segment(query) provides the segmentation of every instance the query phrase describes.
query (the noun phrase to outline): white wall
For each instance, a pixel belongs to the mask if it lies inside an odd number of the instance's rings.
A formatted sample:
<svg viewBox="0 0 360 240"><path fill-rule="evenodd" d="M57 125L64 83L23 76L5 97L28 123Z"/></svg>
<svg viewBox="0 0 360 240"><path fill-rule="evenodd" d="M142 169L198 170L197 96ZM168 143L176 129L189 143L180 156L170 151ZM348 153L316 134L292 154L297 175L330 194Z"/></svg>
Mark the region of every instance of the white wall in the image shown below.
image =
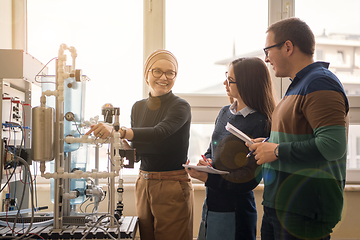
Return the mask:
<svg viewBox="0 0 360 240"><path fill-rule="evenodd" d="M12 7L11 0L0 0L0 49L11 49L12 47Z"/></svg>

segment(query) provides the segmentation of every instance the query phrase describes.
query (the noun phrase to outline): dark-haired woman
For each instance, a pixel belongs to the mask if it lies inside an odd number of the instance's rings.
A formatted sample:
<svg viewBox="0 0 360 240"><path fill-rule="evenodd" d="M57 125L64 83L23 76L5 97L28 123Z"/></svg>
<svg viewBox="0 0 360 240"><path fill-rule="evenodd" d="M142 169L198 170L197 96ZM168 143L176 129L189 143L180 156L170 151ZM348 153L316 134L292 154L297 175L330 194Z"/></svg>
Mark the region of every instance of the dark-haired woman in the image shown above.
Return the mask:
<svg viewBox="0 0 360 240"><path fill-rule="evenodd" d="M246 156L248 149L243 142L225 129L228 122L252 138L267 137L270 132L271 115L275 105L272 90L272 82L267 68L264 62L258 58L240 58L230 63L224 83L227 95L234 100L232 104L222 108L217 117L209 148L204 155L211 162L214 168L231 172L226 175L209 174L204 172L199 172L192 169L186 169L191 176L205 182L206 192L198 238L199 240L234 239L256 240L257 215L254 195L252 190L256 187L261 179L261 168L257 165L252 156L248 158ZM198 165L209 165L205 160L199 160Z"/></svg>

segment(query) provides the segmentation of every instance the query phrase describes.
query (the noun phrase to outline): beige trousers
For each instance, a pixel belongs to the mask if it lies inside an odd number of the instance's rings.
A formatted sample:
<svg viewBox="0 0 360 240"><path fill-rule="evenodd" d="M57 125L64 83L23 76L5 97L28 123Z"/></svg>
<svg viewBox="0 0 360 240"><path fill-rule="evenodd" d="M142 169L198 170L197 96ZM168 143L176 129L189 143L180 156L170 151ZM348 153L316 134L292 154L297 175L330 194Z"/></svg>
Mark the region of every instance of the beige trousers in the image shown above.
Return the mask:
<svg viewBox="0 0 360 240"><path fill-rule="evenodd" d="M193 212L194 196L191 182L186 181L166 180L146 180L143 176L139 175L136 182L135 192L137 213L139 221L140 234L141 240L193 240Z"/></svg>

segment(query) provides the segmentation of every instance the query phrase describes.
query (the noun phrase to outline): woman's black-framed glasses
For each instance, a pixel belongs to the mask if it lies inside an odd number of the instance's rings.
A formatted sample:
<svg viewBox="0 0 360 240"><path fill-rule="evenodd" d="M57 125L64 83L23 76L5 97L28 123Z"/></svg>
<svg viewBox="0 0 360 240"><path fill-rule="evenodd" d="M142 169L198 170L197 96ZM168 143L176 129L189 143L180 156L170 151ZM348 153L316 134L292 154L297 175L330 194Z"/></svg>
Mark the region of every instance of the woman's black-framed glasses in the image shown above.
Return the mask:
<svg viewBox="0 0 360 240"><path fill-rule="evenodd" d="M280 46L286 42L285 40L284 42L283 42L269 46L270 47L263 48L264 52L267 58L268 56L268 50L272 48Z"/></svg>
<svg viewBox="0 0 360 240"><path fill-rule="evenodd" d="M176 76L176 72L174 71L170 71L172 70L165 72L161 71L163 70L157 69L156 68L154 69L149 70L155 78L160 78L164 73L166 77L169 80L171 80L175 78Z"/></svg>
<svg viewBox="0 0 360 240"><path fill-rule="evenodd" d="M235 79L231 78L233 77L228 76L228 72L225 72L226 79L227 83L227 84L229 87L231 83L236 83Z"/></svg>

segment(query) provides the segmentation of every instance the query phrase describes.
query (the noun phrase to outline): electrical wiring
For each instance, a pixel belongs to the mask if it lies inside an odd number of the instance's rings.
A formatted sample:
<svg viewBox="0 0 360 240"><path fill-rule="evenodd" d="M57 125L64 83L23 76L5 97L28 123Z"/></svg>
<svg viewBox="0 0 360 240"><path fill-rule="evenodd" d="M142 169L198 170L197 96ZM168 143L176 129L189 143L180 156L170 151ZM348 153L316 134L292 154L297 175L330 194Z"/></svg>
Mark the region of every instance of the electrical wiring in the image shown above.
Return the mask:
<svg viewBox="0 0 360 240"><path fill-rule="evenodd" d="M16 179L16 175L15 174L14 189L15 187L14 191L14 195L13 197L15 204L16 208L17 206L17 205L15 201L16 197L16 190L17 184L15 183L17 183ZM16 135L14 132L14 144L15 146L16 139ZM16 149L14 146L14 158L16 155ZM21 195L24 195L25 191L25 185L23 188L23 194ZM6 215L9 209L7 205L6 211ZM19 209L21 209L22 203L21 201L20 208L19 208L18 209L19 212ZM6 220L7 219L7 215L6 216ZM22 217L21 214L20 216ZM15 161L14 162L15 164ZM9 204L9 201L8 202Z"/></svg>
<svg viewBox="0 0 360 240"><path fill-rule="evenodd" d="M10 231L8 231L7 236L0 235L0 239L30 239L34 238L43 239L44 235L38 230L44 227L40 227L35 230L36 226L34 216L35 203L34 199L36 199L36 206L37 204L36 182L40 180L35 178L38 170L40 169L35 170L37 166L33 165L34 168L32 172L28 163L26 166L26 161L27 157L24 157L24 149L28 150L26 145L29 145L29 134L32 130L25 126L25 115L23 115L24 125L21 121L21 118L18 118L20 114L17 108L10 108L17 113L16 118L12 118L14 122L9 122L9 129L7 149L9 153L8 158L14 159L14 171L8 170L8 177L11 176L6 185L11 181L16 169L18 175L19 166L23 165L20 171L20 180L24 185L21 191L22 184L17 183L16 187L18 188L16 205L17 213L15 212L11 219L6 218L6 223ZM84 239L86 235L91 234L94 230L101 231L111 239L120 239L120 222L113 216L104 216L100 217L101 213L89 222L93 225L89 225L90 230L86 233L87 229L84 230L83 234L87 234L81 239ZM21 208L24 204L25 200L27 197L24 193L26 186L26 192L29 186L31 193L31 206L32 214L30 223L30 212L29 215L29 223L24 222L25 216L23 220L24 213L21 212ZM93 198L88 198L81 203L80 210L83 212L85 206L85 216L88 207L90 213L93 206L92 212L94 212L95 207L100 202L106 203L106 191L104 195L100 195L100 201L98 196L95 203L89 203L89 200L93 200ZM78 124L74 119L76 130L82 135L81 123ZM115 162L109 161L108 169L112 168ZM111 139L111 136L114 131L113 129L107 139ZM10 187L14 188L13 182ZM113 220L117 223L111 224ZM23 107L23 113L25 113L24 106ZM19 176L15 179L19 181ZM71 130L75 130L73 126ZM40 81L42 79L36 78ZM21 134L19 131L21 128ZM2 224L0 220L0 225Z"/></svg>
<svg viewBox="0 0 360 240"><path fill-rule="evenodd" d="M21 141L19 149L19 156L21 156L21 151L23 147L24 141L24 131L23 127L19 124L17 125L20 127L22 134ZM15 144L15 141L14 142Z"/></svg>
<svg viewBox="0 0 360 240"><path fill-rule="evenodd" d="M34 235L40 238L41 239L46 240L44 238L37 234L33 233L29 233L30 235Z"/></svg>
<svg viewBox="0 0 360 240"><path fill-rule="evenodd" d="M102 216L101 216L88 231L84 235L80 240L82 240L86 238L86 237L92 230L94 228L98 225L101 224L102 219L109 217L109 218L113 218L116 223L118 232L118 240L120 240L121 235L120 232L120 225L116 218L112 215L107 214Z"/></svg>
<svg viewBox="0 0 360 240"><path fill-rule="evenodd" d="M25 187L27 179L27 173L25 170L25 184L23 188L23 192L22 197L20 203L20 207L18 208L18 212L15 218L13 225L13 229L11 229L10 225L9 227L13 232L14 234L14 230L17 222L18 217L20 213L20 210L22 206L24 198L25 192L26 187ZM34 213L34 212L33 191L31 191L32 199L32 213ZM27 165L26 161L19 157L18 156L18 160L19 160L23 163L25 162ZM28 164L27 167L28 172L30 175L31 176L30 168ZM32 224L33 223L31 223L28 229L29 232ZM32 220L33 222L33 218L32 216ZM33 189L32 187L31 189Z"/></svg>
<svg viewBox="0 0 360 240"><path fill-rule="evenodd" d="M29 239L33 237L32 235L34 235L40 237L41 239L45 239L39 235L42 232L48 227L53 224L53 220L50 220L43 222L43 225L40 225L45 227L43 227L43 228L38 231L36 232L38 233L30 233L31 235L25 238L24 239L24 240ZM34 223L33 226L36 224L38 223ZM37 227L41 227L39 226L37 226Z"/></svg>
<svg viewBox="0 0 360 240"><path fill-rule="evenodd" d="M24 129L19 123L11 121L12 112L13 108L13 103L20 104L22 104L20 100L16 100L12 98L10 98L10 110L9 121L4 123L9 124L9 138L8 143L10 146L10 138L11 128L13 128L14 130L14 139L15 137L15 130L14 127L20 127L22 134L22 136L20 146L19 156L20 156L22 147L25 140L24 139ZM15 145L15 138L14 140L14 147ZM25 116L23 113L23 119ZM24 111L22 112L24 113ZM25 121L24 122L25 124Z"/></svg>
<svg viewBox="0 0 360 240"><path fill-rule="evenodd" d="M34 80L36 81L34 82L41 83L51 83L56 84L55 82L45 81L41 82L43 81L37 81L37 79L36 79L44 68L52 61L55 59L58 59L58 57L55 57L53 58L46 63L42 69L37 73L39 74L36 74Z"/></svg>
<svg viewBox="0 0 360 240"><path fill-rule="evenodd" d="M34 172L35 176L34 177L35 191L35 201L36 205L35 203L36 208L38 207L37 202L37 186L36 182L37 172L37 166L38 168L37 163L36 161L33 166L34 168Z"/></svg>
<svg viewBox="0 0 360 240"><path fill-rule="evenodd" d="M21 158L20 159L21 150L23 145L24 137L24 132L22 127L20 124L11 121L12 111L12 104L18 101L14 101L11 97L10 106L10 121L5 123L9 125L9 136L7 146L7 152L9 152L11 136L11 130L14 129L14 151L13 149L14 155L14 173L16 169L16 162L18 161L22 162L23 160L26 164L26 161ZM13 229L11 229L11 228L8 221L7 220L7 213L9 209L9 201L7 202L6 211L6 222L8 226L13 232L14 233L15 226L21 209L24 198L25 192L25 185L23 188L23 192L19 208L15 202L15 204L18 209L18 213L17 214L14 222ZM22 137L21 140L20 145L19 156L16 155L16 149L15 145L16 139L16 135L15 126L21 128ZM7 182L8 188L10 193L10 186L9 182L12 176L11 176L9 180L8 174L6 169ZM15 191L14 191L16 194L16 174L15 177ZM29 164L28 166L27 164L29 173L31 174L30 171ZM5 164L6 162L7 153L5 156ZM27 172L25 172L25 176L27 176ZM23 217L20 214L21 218ZM14 200L15 198L15 194L14 196ZM27 230L30 231L30 229Z"/></svg>
<svg viewBox="0 0 360 240"><path fill-rule="evenodd" d="M11 121L12 111L12 105L15 101L16 104L18 101L16 101L11 98L10 99L10 117L9 115L10 120L9 122L5 122L5 124L8 124L9 128L9 136L7 146L7 151L8 153L10 144L11 136L11 131L12 127L14 130L14 126L17 126L21 128L22 134L22 138L20 146L19 156L20 156L23 142L24 138L24 132L22 127L20 124ZM14 131L14 155L16 155L15 140L15 135L16 137L15 130ZM6 186L7 184L13 175L13 173L9 179L8 175L7 170L6 171L7 179ZM5 158L4 165L7 161L7 154L5 154ZM15 164L14 166L14 173L15 171ZM9 193L10 191L10 184L9 186ZM16 189L16 184L15 187ZM0 191L1 192L3 189Z"/></svg>
<svg viewBox="0 0 360 240"><path fill-rule="evenodd" d="M22 234L14 231L16 224L20 211L22 203L23 198L20 204L19 210L16 216L14 223L13 230L8 224L8 226L13 233L13 236L5 236L1 238L4 239L12 239L17 240L22 239L29 233L32 228L33 223L34 219L34 194L32 190L31 193L31 218L30 223L25 233L18 237L16 237L15 238L14 233L18 234ZM28 163L23 159L20 157L16 157L15 160L21 162L27 169L28 174L30 175L30 179L32 179L31 174L30 167ZM30 184L33 185L33 182L31 181L30 180ZM32 188L30 189L34 189L32 185Z"/></svg>
<svg viewBox="0 0 360 240"><path fill-rule="evenodd" d="M25 135L24 132L25 134L26 124L25 126L26 120L25 110L24 106L29 106L31 110L31 105L28 103L21 103L20 101L20 103L22 106L23 112L22 110L23 116L23 124L24 122L23 132L24 146L26 146L26 143L24 135Z"/></svg>
<svg viewBox="0 0 360 240"><path fill-rule="evenodd" d="M25 143L24 136L24 131L25 131L23 127L19 124L14 122L7 122L7 124L13 125L21 128L22 136L22 138L19 149L19 154L18 154L20 158L22 148ZM20 181L24 184L25 184L21 178L21 172L22 168L21 166L20 175ZM36 179L36 173L33 180L32 178L31 181L35 181ZM14 155L16 155L16 149L14 146ZM14 143L16 139L15 138L16 135L14 133ZM36 181L35 183L35 192L36 190ZM15 166L14 167L15 169ZM10 178L11 180L11 177ZM16 185L15 186L16 188Z"/></svg>
<svg viewBox="0 0 360 240"><path fill-rule="evenodd" d="M31 174L30 167L24 159L20 157L23 147L25 144L25 128L20 124L16 122L12 122L11 119L13 106L12 103L21 103L20 101L10 98L10 121L6 123L9 129L9 136L7 140L7 146L6 151L9 152L11 143L11 135L12 129L14 132L14 146L12 150L14 158L14 165L12 166L14 169L9 178L8 171L7 172L8 166L6 169L7 180L5 184L0 191L1 193L7 185L9 192L11 192L9 183L11 178L15 175L16 169L20 164L19 163L23 164L27 170L24 174L25 176L25 185L27 180L29 180L29 185L31 193L31 202L32 206L31 211L32 211L31 220L29 224L28 223L28 228L26 232L24 232L25 228L24 221L20 212L22 207L25 194L26 186L23 187L22 197L19 205L15 203L17 209L17 213L15 219L13 223L13 228L11 228L7 219L7 213L9 209L7 204L6 213L6 221L5 223L13 233L11 237L2 237L3 240L8 238L13 239L21 239L27 235L30 231L32 227L34 218L34 190L33 185L31 179L32 179ZM21 130L21 137L20 146L17 154L17 148L15 147L16 139L16 127L19 127ZM21 217L22 221L22 234L14 231L19 216ZM6 166L8 154L5 154L5 159L4 166ZM15 238L14 233L22 236ZM16 191L16 174L15 176L15 193ZM35 234L29 233L35 235L43 239L42 237ZM25 116L22 118L25 119ZM3 223L3 221L0 222Z"/></svg>
<svg viewBox="0 0 360 240"><path fill-rule="evenodd" d="M108 230L103 227L99 226L97 227L96 228L96 229L100 229L101 230L112 239L115 240L117 239L115 238L107 231Z"/></svg>
<svg viewBox="0 0 360 240"><path fill-rule="evenodd" d="M36 175L37 170L35 168L36 166L37 168L37 164L35 162L34 166L34 173L35 171L34 179L29 180L29 181L36 182L37 173ZM22 181L21 177L22 167L24 166L21 166L20 170L19 174L20 172L20 181L24 184L26 184ZM35 184L35 190L36 188L36 183Z"/></svg>
<svg viewBox="0 0 360 240"><path fill-rule="evenodd" d="M16 207L18 211L18 214L21 209L23 198L23 196L20 204L20 207L18 207L18 206L16 202L15 200L14 203L14 204ZM16 178L16 174L15 176L15 180L14 185L15 189L14 190L14 197L13 195L14 200L16 199L16 188L17 186L16 181L17 183ZM23 228L23 234L24 232L24 221L21 214L20 213L21 220L22 218ZM9 210L8 206L7 205L6 212L6 220L7 218L8 210ZM24 197L25 189L25 184L23 188L23 194L22 194ZM14 156L16 156L16 151L14 147ZM16 141L15 137L15 133L14 136L14 142L16 142L15 139ZM17 161L14 161L14 170L15 168L15 162ZM17 219L14 221L17 222ZM14 228L15 230L15 226L14 224ZM21 177L21 174L20 175ZM8 202L9 204L9 201Z"/></svg>
<svg viewBox="0 0 360 240"><path fill-rule="evenodd" d="M96 204L93 202L91 203L89 203L85 208L85 212L86 214L87 207L93 204ZM92 213L93 213L93 212L92 211Z"/></svg>
<svg viewBox="0 0 360 240"><path fill-rule="evenodd" d="M24 225L24 220L20 212L20 216L22 221L23 230L22 228L23 232L24 233L25 226ZM20 209L15 201L15 205L18 211L21 211L21 207Z"/></svg>
<svg viewBox="0 0 360 240"><path fill-rule="evenodd" d="M82 134L83 135L80 131L78 127L75 119L73 120L75 124L75 126L77 130L81 137Z"/></svg>
<svg viewBox="0 0 360 240"><path fill-rule="evenodd" d="M14 101L11 97L10 100L10 112L9 117L10 121L9 122L5 122L8 124L9 128L9 134L7 146L7 152L9 152L9 149L11 137L11 129L14 129L14 171L15 173L16 167L16 157L15 138L16 136L14 126L19 126L22 128L20 124L12 122L11 120L12 112L12 108L13 110L12 104L17 101ZM8 184L11 178L8 177L7 169L6 168L7 181L9 192L10 194L10 184ZM22 138L19 152L21 153L21 150L23 141L23 136L22 134ZM6 210L6 214L9 209L8 207L9 202L9 200L7 203ZM14 193L16 193L16 174L15 177L15 189ZM5 164L7 159L7 153L5 156ZM25 187L24 185L23 192L23 196L25 191ZM19 210L21 209L22 203L23 202L21 202ZM17 216L15 223L17 221L18 215ZM7 220L7 213L6 215L6 222ZM15 200L15 195L13 197ZM11 229L9 225L8 225L10 229ZM23 135L23 130L22 133Z"/></svg>
<svg viewBox="0 0 360 240"><path fill-rule="evenodd" d="M116 240L116 238L115 238L110 234L106 228L109 228L109 226L106 226L106 223L101 222L97 225L100 225L98 226L97 227L95 222L94 226L95 225L94 227L96 228L95 230L99 229L101 230L112 239ZM92 227L93 225L94 224L89 223L87 223L86 226L88 227Z"/></svg>
<svg viewBox="0 0 360 240"><path fill-rule="evenodd" d="M6 152L10 151L9 150L9 146L11 134L10 129L10 123L9 126L9 135L7 147L7 151ZM10 102L10 119L11 121L12 107L12 101L11 101ZM4 163L4 165L7 161L7 155L9 154L5 154ZM7 183L8 181L9 183L8 173L6 168ZM11 192L10 189L10 184L8 184L8 187L9 193ZM10 99L11 100L11 97Z"/></svg>
<svg viewBox="0 0 360 240"><path fill-rule="evenodd" d="M19 155L18 157L16 153L16 149L15 146L13 150L14 156L15 158L20 157L22 148L24 141L24 130L20 124L12 122L7 123L9 124L10 128L15 128L11 126L17 126L21 128L22 136L22 138L19 150ZM16 223L23 203L25 190L26 189L25 185L26 185L26 182L24 183L21 178L21 170L20 173L20 181L25 184L24 187L23 188L23 192L21 200L19 207L15 201L15 206L17 207L18 211L18 213L14 222L13 230L14 228L15 230L15 223ZM14 163L14 167L13 165L14 170L12 174L9 179L10 179L12 178L13 174L16 170L16 163L17 161L15 159ZM15 187L14 193L16 193L16 186L17 188L16 179L16 174L15 176L15 183L14 187ZM14 144L16 141L15 136L16 138L15 129L14 132ZM29 183L30 190L33 194L33 189L32 189L30 184ZM20 215L22 221L24 227L24 221L21 214ZM28 176L26 170L25 172L25 178ZM6 213L9 210L7 206ZM16 197L14 194L13 198L15 199ZM10 180L8 180L6 184L7 185L9 181ZM12 228L8 225L9 228L11 229ZM6 220L7 218L7 213L6 215ZM29 178L29 182L31 181ZM30 171L30 169L27 170ZM28 179L24 180L26 181ZM10 188L9 191L10 193Z"/></svg>
<svg viewBox="0 0 360 240"><path fill-rule="evenodd" d="M47 220L42 222L36 222L31 225L34 227L40 227L44 226L46 227L53 224L53 219L49 219L51 220ZM5 226L6 228L7 224L6 221L0 220L0 226ZM31 224L29 223L24 223L24 226L27 227Z"/></svg>
<svg viewBox="0 0 360 240"><path fill-rule="evenodd" d="M6 181L3 187L0 189L0 194L4 189L7 185L8 185L9 181ZM16 170L16 164L14 168L14 169L9 178L10 180L12 178Z"/></svg>
<svg viewBox="0 0 360 240"><path fill-rule="evenodd" d="M25 172L25 183L23 187L23 190L21 199L17 214L14 221L13 225L13 229L15 229L16 224L20 213L20 210L22 207L23 202L26 188L27 174L26 170ZM28 169L29 171L30 173L30 169ZM6 218L7 220L7 215ZM15 185L16 187L16 184ZM10 226L9 227L10 229Z"/></svg>
<svg viewBox="0 0 360 240"><path fill-rule="evenodd" d="M21 177L21 173L20 176L20 181L24 184L25 184L22 179ZM36 178L34 175L34 179L28 180L34 182ZM24 166L21 166L20 170L20 174L22 171L22 167Z"/></svg>
<svg viewBox="0 0 360 240"><path fill-rule="evenodd" d="M26 208L28 209L21 209L20 212L22 214L26 214L31 212L31 208ZM12 211L8 211L7 214L8 216L15 215L17 214L18 210L10 210ZM46 206L42 207L39 207L34 209L35 212L45 209L49 208ZM0 212L0 217L2 217L6 215L6 211L4 214L4 212Z"/></svg>
<svg viewBox="0 0 360 240"><path fill-rule="evenodd" d="M24 146L26 146L25 139L24 134L25 136L25 129L26 127L25 122L26 124L25 117L25 111L24 104L20 102L20 103L22 107L22 113L23 123L24 125L22 131L23 131L22 136L23 136L22 138L24 142ZM30 104L25 104L28 106L30 106Z"/></svg>
<svg viewBox="0 0 360 240"><path fill-rule="evenodd" d="M89 196L88 198L84 200L81 204L79 208L80 208L81 213L83 213L85 212L81 209L83 204L89 200L90 198Z"/></svg>

